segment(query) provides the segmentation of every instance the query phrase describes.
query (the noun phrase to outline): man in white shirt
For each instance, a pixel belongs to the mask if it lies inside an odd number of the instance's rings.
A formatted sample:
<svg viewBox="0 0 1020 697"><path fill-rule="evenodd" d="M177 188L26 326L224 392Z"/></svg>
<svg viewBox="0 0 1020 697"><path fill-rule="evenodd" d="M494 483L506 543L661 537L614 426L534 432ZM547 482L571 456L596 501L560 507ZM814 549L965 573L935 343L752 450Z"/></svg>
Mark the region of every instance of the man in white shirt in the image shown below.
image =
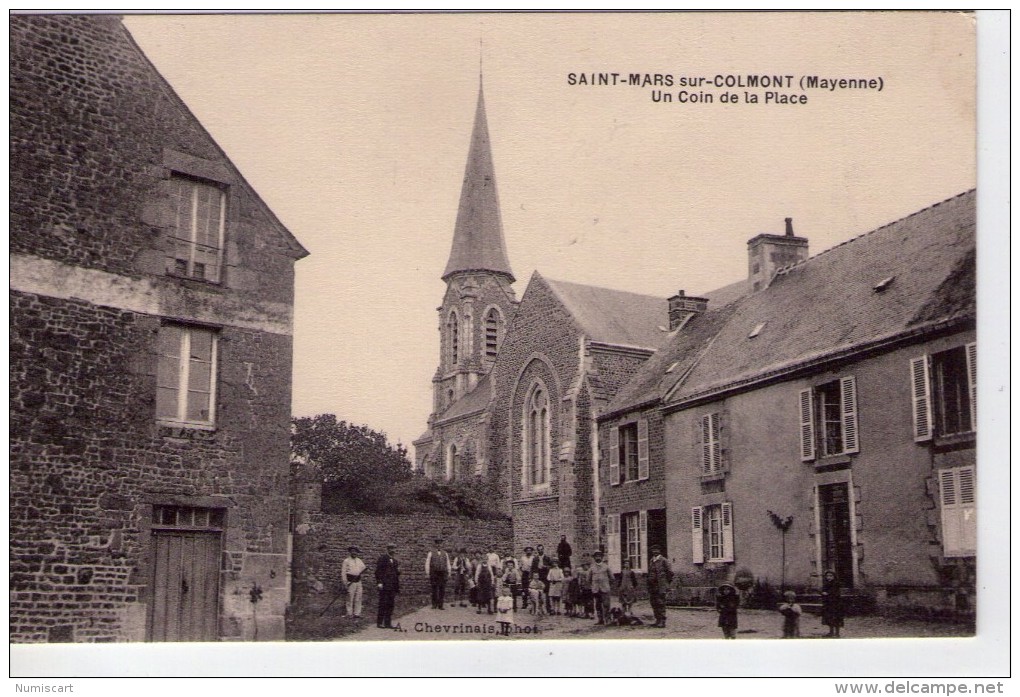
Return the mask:
<svg viewBox="0 0 1020 697"><path fill-rule="evenodd" d="M442 539L436 539L434 548L428 553L425 563L425 570L430 582L431 592L432 608L443 610L444 606L447 580L452 570L452 566L448 553L442 549Z"/></svg>
<svg viewBox="0 0 1020 697"><path fill-rule="evenodd" d="M367 567L359 555L359 548L352 545L349 549L349 556L343 560L341 571L341 577L347 592L346 610L348 615L356 620L360 619L362 610L363 590L361 576Z"/></svg>

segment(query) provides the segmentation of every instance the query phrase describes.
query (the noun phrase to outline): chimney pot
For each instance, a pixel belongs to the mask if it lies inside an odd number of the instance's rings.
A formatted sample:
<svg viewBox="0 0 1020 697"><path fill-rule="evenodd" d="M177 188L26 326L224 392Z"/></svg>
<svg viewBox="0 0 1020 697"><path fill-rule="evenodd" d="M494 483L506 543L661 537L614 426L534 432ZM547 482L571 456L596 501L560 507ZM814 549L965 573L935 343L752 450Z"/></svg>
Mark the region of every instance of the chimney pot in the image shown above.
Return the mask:
<svg viewBox="0 0 1020 697"><path fill-rule="evenodd" d="M786 236L794 236L794 234L792 222L792 218L788 217L785 220L785 232Z"/></svg>

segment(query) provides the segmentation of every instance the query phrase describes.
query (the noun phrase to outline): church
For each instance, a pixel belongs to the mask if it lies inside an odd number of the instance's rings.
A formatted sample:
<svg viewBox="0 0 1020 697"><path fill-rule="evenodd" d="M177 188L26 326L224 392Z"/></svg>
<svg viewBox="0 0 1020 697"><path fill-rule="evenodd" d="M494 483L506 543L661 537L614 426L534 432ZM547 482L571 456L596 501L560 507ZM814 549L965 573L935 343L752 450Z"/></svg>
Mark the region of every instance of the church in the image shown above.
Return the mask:
<svg viewBox="0 0 1020 697"><path fill-rule="evenodd" d="M433 407L427 430L415 442L415 467L430 477L451 480L477 476L491 478L505 497L504 509L514 518L514 549L521 550L524 544L554 545L564 534L578 552L598 549L598 482L595 459L596 416L667 338L668 304L667 299L556 280L534 273L519 299L504 239L483 94L480 89L449 261L442 276L447 287L439 309L440 361L433 379Z"/></svg>

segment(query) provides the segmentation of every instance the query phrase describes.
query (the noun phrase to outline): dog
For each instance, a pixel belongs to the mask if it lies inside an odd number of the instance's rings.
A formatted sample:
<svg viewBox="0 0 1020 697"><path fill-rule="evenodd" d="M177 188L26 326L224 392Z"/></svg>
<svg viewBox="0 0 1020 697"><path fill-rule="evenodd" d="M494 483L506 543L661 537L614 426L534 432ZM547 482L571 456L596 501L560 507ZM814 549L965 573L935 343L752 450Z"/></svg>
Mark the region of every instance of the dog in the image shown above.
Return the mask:
<svg viewBox="0 0 1020 697"><path fill-rule="evenodd" d="M610 620L607 624L614 626L643 626L644 622L640 618L627 614L620 608L612 608L610 612Z"/></svg>

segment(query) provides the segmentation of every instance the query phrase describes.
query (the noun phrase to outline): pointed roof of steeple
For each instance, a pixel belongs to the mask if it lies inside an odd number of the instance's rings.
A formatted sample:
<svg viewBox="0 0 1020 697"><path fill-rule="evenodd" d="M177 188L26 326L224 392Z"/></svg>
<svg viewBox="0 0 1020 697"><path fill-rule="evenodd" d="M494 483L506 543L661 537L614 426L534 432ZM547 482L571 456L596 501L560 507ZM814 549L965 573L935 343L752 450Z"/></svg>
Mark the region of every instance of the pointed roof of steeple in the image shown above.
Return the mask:
<svg viewBox="0 0 1020 697"><path fill-rule="evenodd" d="M442 278L446 280L455 273L465 271L487 271L504 274L514 281L504 241L481 80L480 76L478 99L470 148L467 161L450 257Z"/></svg>

